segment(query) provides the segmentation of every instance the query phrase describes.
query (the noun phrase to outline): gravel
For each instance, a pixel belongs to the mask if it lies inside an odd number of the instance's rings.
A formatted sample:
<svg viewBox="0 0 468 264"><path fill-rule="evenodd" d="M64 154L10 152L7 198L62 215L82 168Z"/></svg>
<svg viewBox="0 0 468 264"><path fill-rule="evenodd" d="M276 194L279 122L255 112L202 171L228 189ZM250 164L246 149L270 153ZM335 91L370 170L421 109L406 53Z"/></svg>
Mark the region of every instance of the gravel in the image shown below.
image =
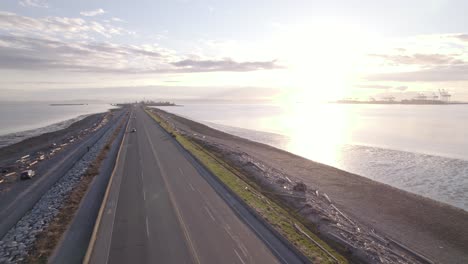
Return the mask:
<svg viewBox="0 0 468 264"><path fill-rule="evenodd" d="M108 141L117 126L110 128L99 141L83 156L81 160L76 163L73 168L69 171L47 191L44 195L27 214L22 217L18 222L0 241L0 263L18 263L24 261L28 254L28 250L32 247L36 240L36 236L47 228L48 225L58 213L68 195L81 179L89 166L97 157L100 152Z"/></svg>

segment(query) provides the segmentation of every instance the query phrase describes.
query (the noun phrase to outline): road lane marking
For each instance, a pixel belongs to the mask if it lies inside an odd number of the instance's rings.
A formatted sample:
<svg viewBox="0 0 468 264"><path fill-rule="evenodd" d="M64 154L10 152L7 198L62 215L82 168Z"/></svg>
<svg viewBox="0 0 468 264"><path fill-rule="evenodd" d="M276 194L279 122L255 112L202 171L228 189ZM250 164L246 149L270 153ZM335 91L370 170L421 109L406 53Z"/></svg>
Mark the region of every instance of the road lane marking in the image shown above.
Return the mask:
<svg viewBox="0 0 468 264"><path fill-rule="evenodd" d="M146 232L148 239L149 237L149 229L148 218L147 217L145 218L146 222Z"/></svg>
<svg viewBox="0 0 468 264"><path fill-rule="evenodd" d="M245 264L244 260L242 258L237 251L237 250L234 249L234 253L235 252L237 256L243 264Z"/></svg>
<svg viewBox="0 0 468 264"><path fill-rule="evenodd" d="M202 199L206 201L205 197L204 199L204 194L198 189L196 189L202 198Z"/></svg>
<svg viewBox="0 0 468 264"><path fill-rule="evenodd" d="M192 184L190 183L188 183L190 187L194 192L195 190Z"/></svg>
<svg viewBox="0 0 468 264"><path fill-rule="evenodd" d="M252 231L252 235L256 236L267 246L267 250L271 250L274 254L276 258L280 260L279 263L288 263L278 252L270 243L260 232L259 230L255 229L253 224L248 221L244 222L249 226ZM232 210L236 212L236 215L240 218L246 218L236 207L238 205L234 198L228 195L226 203ZM151 145L152 149L151 149L155 157L157 162L159 162L157 151L155 151L153 143L149 137L148 133L147 125L143 125L147 138ZM242 252L241 254L235 249L233 248L237 256L243 264L245 263L241 256L242 253L247 254L249 253L244 252L245 246L241 247L238 243L236 243ZM234 235L229 231L231 229L227 224L224 228L226 232L233 240L233 242L237 242ZM206 201L205 195L197 187L197 190L200 194L202 199ZM168 176L163 174L164 170L160 165L160 170L163 175L163 179ZM153 121L154 126L159 128L157 123ZM180 173L183 174L183 171L178 167ZM175 207L176 214L179 208ZM185 223L181 222L183 228ZM191 242L190 240L186 241L190 244ZM193 187L189 182L188 184ZM170 190L167 191L171 194Z"/></svg>
<svg viewBox="0 0 468 264"><path fill-rule="evenodd" d="M83 262L85 264L89 264L93 253L95 244L102 220L104 211L107 208L113 208L114 203L107 204L110 198L110 192L113 185L116 184L117 192L116 198L120 193L120 185L123 175L118 182L114 182L115 176L119 168L123 171L123 167L119 167L123 164L120 160L124 147L128 148L128 138L125 132L127 131L130 123L128 120L127 122L119 149L117 155L115 164L106 189L96 221L90 241ZM111 242L113 234L113 228L115 220L115 214L117 207L117 201L115 204L115 209L113 213L111 224L109 239ZM105 250L107 250L104 263L108 263L108 260L110 252L110 242ZM126 155L126 148L125 151L122 155ZM124 160L126 158L121 158Z"/></svg>
<svg viewBox="0 0 468 264"><path fill-rule="evenodd" d="M248 252L246 248L243 243L239 241L238 244L238 245L245 257L248 257Z"/></svg>
<svg viewBox="0 0 468 264"><path fill-rule="evenodd" d="M212 219L214 221L216 221L214 217L210 211L209 211L208 207L204 206L205 209L208 214Z"/></svg>
<svg viewBox="0 0 468 264"><path fill-rule="evenodd" d="M255 229L249 221L245 221L250 228L250 229L254 231L257 235L267 246L271 251L274 251L274 255L275 255L282 260L279 261L282 263L288 263L274 247L270 244L268 240L264 238L264 237L260 232ZM242 215L236 207L233 207L233 209L236 213L238 215Z"/></svg>
<svg viewBox="0 0 468 264"><path fill-rule="evenodd" d="M144 189L143 191L143 198L145 202L146 200L146 193Z"/></svg>
<svg viewBox="0 0 468 264"><path fill-rule="evenodd" d="M235 241L236 241L236 240L231 232L229 231L230 227L227 225L225 226L224 227L224 228L227 234Z"/></svg>
<svg viewBox="0 0 468 264"><path fill-rule="evenodd" d="M181 168L178 168L182 176L183 174L184 176L184 174Z"/></svg>
<svg viewBox="0 0 468 264"><path fill-rule="evenodd" d="M155 150L154 145L149 136L145 123L143 123L143 127L148 141L150 143L152 152L161 173L161 175L166 186L167 191L177 217L179 221L178 221L181 226L190 250L191 251L191 255L194 259L194 262L199 264L201 263L197 252L191 238L187 227L184 221L181 213L178 207L173 194L170 188L164 168L162 166L159 156Z"/></svg>
<svg viewBox="0 0 468 264"><path fill-rule="evenodd" d="M244 256L248 257L248 252L246 248L240 240L239 237L233 235L229 230L230 229L229 225L226 224L224 227L224 229L226 232L237 245L240 249L244 255Z"/></svg>

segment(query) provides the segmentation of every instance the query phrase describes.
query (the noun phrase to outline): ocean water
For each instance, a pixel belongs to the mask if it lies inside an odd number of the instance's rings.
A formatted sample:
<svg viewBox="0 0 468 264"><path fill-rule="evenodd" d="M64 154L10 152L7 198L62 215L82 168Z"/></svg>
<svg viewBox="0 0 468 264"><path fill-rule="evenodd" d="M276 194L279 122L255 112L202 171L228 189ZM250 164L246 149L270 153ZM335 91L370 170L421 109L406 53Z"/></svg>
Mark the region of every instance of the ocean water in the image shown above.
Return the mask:
<svg viewBox="0 0 468 264"><path fill-rule="evenodd" d="M252 104L187 104L181 107L159 107L165 110L206 124L217 129L246 138L274 146L315 161L330 165L405 190L464 209L468 211L468 105L360 105L326 104L309 105L297 103L292 105Z"/></svg>
<svg viewBox="0 0 468 264"><path fill-rule="evenodd" d="M67 127L74 122L81 120L90 114L104 112L114 107L108 104L69 105L59 106L52 106L48 103L30 102L0 102L0 148L40 134L56 131Z"/></svg>

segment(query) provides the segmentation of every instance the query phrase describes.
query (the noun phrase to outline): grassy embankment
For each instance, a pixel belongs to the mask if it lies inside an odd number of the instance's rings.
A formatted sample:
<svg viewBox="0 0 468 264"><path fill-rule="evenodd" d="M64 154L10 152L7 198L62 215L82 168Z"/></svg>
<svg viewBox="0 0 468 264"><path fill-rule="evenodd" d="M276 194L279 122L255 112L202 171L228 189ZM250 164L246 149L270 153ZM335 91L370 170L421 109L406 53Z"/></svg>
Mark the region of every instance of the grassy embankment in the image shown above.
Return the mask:
<svg viewBox="0 0 468 264"><path fill-rule="evenodd" d="M122 120L94 161L90 165L82 177L77 186L76 185L65 200L64 204L58 213L45 230L37 235L37 240L30 251L25 263L47 263L49 258L58 244L62 236L65 232L72 221L80 205L82 199L87 192L88 188L95 176L99 175L101 164L105 159L120 131L125 125L125 120Z"/></svg>
<svg viewBox="0 0 468 264"><path fill-rule="evenodd" d="M344 257L335 251L301 223L302 221L301 217L290 208L282 204L274 197L268 197L262 194L259 186L244 176L237 170L211 153L206 149L189 139L175 132L172 127L156 114L150 112L145 110L155 121L169 133L187 150L247 204L252 208L265 220L297 248L310 260L314 263L349 263ZM295 224L311 238L309 238L295 228Z"/></svg>

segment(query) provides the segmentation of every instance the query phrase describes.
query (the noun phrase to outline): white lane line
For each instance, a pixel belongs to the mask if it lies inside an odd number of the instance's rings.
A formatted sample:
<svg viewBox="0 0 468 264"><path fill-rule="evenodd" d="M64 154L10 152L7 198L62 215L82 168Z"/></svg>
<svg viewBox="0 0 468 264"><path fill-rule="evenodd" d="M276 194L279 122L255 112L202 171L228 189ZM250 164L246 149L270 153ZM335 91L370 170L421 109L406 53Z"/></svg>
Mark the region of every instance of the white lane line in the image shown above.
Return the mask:
<svg viewBox="0 0 468 264"><path fill-rule="evenodd" d="M143 183L143 172L142 173L141 171L140 176Z"/></svg>
<svg viewBox="0 0 468 264"><path fill-rule="evenodd" d="M207 201L206 200L203 193L198 189L196 189L203 199L203 200Z"/></svg>
<svg viewBox="0 0 468 264"><path fill-rule="evenodd" d="M243 243L239 241L238 244L238 245L245 257L248 257L248 252L246 248L243 244Z"/></svg>
<svg viewBox="0 0 468 264"><path fill-rule="evenodd" d="M184 174L181 168L178 168L181 174L184 175Z"/></svg>
<svg viewBox="0 0 468 264"><path fill-rule="evenodd" d="M167 187L166 189L168 193L171 203L175 211L176 215L183 230L190 250L192 254L193 259L195 263L199 264L201 263L199 257L192 240L187 226L184 221L183 217L176 202L173 194L170 187L165 170L160 161L158 153L155 150L154 144L151 140L146 127L143 122L143 128L146 135L147 139L150 144L152 152L160 171L163 180Z"/></svg>
<svg viewBox="0 0 468 264"><path fill-rule="evenodd" d="M208 207L204 206L205 209L208 214L212 219L214 221L216 221L214 217L210 211L209 211Z"/></svg>
<svg viewBox="0 0 468 264"><path fill-rule="evenodd" d="M224 229L226 232L237 245L240 249L246 258L247 256L248 258L248 252L246 248L237 236L235 236L229 231L230 227L226 224L224 227Z"/></svg>
<svg viewBox="0 0 468 264"><path fill-rule="evenodd" d="M195 190L192 184L190 182L189 185L190 187L194 192Z"/></svg>
<svg viewBox="0 0 468 264"><path fill-rule="evenodd" d="M123 175L119 179L116 175L116 182L113 181L114 173L117 173L119 166L124 166L120 159L121 150L124 157L126 156L127 150L129 145L129 141L128 136L124 133L121 145L119 149L113 171L110 179L109 180L108 188L106 191L108 195L107 200L111 198L110 189L114 183L116 186L116 196L118 199L120 192L120 188ZM113 233L114 231L115 217L117 206L117 200L114 207L113 203L110 204L110 208L114 208L112 219L110 225L110 230L109 241L112 241ZM111 243L110 242L105 250L106 254L104 263L108 263L110 252L110 247ZM128 130L130 123L128 121L124 132ZM89 263L91 256L89 258L85 259L83 263ZM92 245L93 250L90 252L91 254L94 249L95 244ZM124 170L123 167L119 168L122 170L122 174ZM126 151L124 153L123 151L124 146ZM97 233L98 229L93 230ZM103 203L107 197L104 197ZM121 159L125 160L125 158ZM99 228L99 226L96 227ZM88 250L89 252L89 247Z"/></svg>
<svg viewBox="0 0 468 264"><path fill-rule="evenodd" d="M252 229L265 244L267 244L267 247L271 250L275 252L273 253L281 259L280 262L283 263L288 263L279 253L263 236L260 232L255 229L250 222L246 221L247 225ZM233 207L233 209L237 214L241 214L240 213L236 207Z"/></svg>
<svg viewBox="0 0 468 264"><path fill-rule="evenodd" d="M244 260L242 258L238 252L234 249L234 253L235 252L237 256L243 264L245 264Z"/></svg>
<svg viewBox="0 0 468 264"><path fill-rule="evenodd" d="M227 225L225 226L224 227L224 228L228 235L234 240L235 240L231 232L229 231L230 227Z"/></svg>
<svg viewBox="0 0 468 264"><path fill-rule="evenodd" d="M149 228L148 219L146 216L145 220L146 218L146 232L148 239L149 237Z"/></svg>
<svg viewBox="0 0 468 264"><path fill-rule="evenodd" d="M146 193L144 189L143 191L143 196L145 202L146 200Z"/></svg>

